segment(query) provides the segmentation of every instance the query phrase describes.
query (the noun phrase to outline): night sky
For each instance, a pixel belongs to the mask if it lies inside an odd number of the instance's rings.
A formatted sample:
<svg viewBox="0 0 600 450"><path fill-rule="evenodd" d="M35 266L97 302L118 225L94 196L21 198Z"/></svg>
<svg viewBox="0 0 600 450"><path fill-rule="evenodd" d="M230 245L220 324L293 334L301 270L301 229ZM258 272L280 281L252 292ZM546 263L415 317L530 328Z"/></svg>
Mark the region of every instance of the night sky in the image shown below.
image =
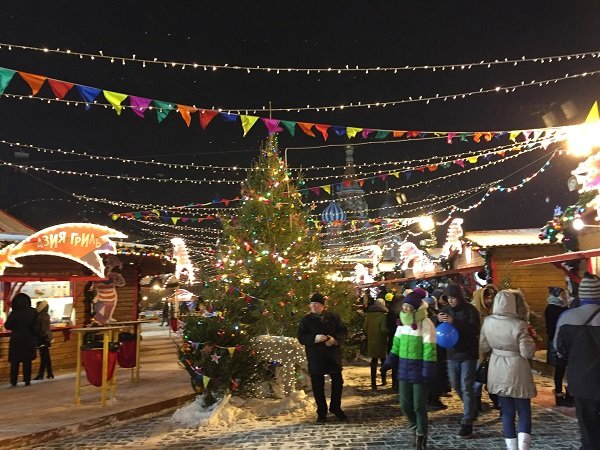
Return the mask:
<svg viewBox="0 0 600 450"><path fill-rule="evenodd" d="M66 49L79 52L171 61L271 67L384 67L455 64L510 58L561 55L600 50L600 6L567 6L567 2L444 2L152 2L148 1L98 2L6 2L2 9L0 41L4 43ZM1 46L0 66L103 89L205 108L242 110L271 105L275 108L377 102L466 92L600 70L600 58L573 59L541 64L504 65L463 70L351 73L326 72L317 74L188 69L84 59L71 56L12 49ZM173 112L160 125L150 110L142 120L127 109L119 117L111 109L78 106L2 97L0 101L0 140L123 158L248 167L258 154L258 145L267 138L265 128L258 122L244 138L240 124L228 124L217 118L203 131L195 114L190 128ZM502 93L476 95L461 99L331 111L273 112L273 118L376 129L445 131L518 130L545 127L542 116L553 110L561 126L581 122L599 94L600 77L596 75ZM92 221L110 224L109 211L131 211L105 204L76 201L72 193L139 203L181 205L237 195L232 185L191 185L117 181L18 170L0 165L0 207L38 228L68 221ZM498 193L480 207L463 215L465 230L541 227L551 216L555 205L568 206L577 196L567 191L566 181L578 162L570 156L555 157L549 169L515 193ZM0 143L0 161L59 169L138 176L243 178L243 173L191 172L30 152L28 158L15 158L15 148ZM356 163L403 161L467 152L508 143L507 138L489 143L455 142L450 146L443 140L410 141L356 146ZM410 201L463 190L502 177L505 185L515 184L541 167L539 150L503 165L405 191ZM343 165L345 143L375 141L334 136L310 138L297 129L294 139L285 131L279 135L280 148L305 147L288 151L290 167ZM30 89L16 74L5 93L27 95ZM560 114L560 105L568 101L577 106L577 115L568 119ZM384 202L381 194L367 198L372 210ZM388 188L398 188L408 180L389 177ZM135 225L118 221L116 227L134 232ZM383 181L366 187L366 191L386 189ZM340 175L341 171L322 171L305 175ZM38 97L54 97L45 84ZM416 174L410 183L435 176ZM460 205L465 207L482 197L481 193ZM74 89L66 99L79 99Z"/></svg>

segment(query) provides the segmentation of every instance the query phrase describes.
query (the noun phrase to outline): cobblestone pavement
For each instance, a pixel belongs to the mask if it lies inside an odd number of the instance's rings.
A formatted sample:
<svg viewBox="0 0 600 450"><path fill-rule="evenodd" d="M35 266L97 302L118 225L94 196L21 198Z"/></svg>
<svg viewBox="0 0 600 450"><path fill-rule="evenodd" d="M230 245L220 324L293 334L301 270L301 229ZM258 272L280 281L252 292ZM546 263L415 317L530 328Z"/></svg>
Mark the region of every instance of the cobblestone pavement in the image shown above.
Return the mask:
<svg viewBox="0 0 600 450"><path fill-rule="evenodd" d="M241 420L235 424L225 427L199 427L183 428L171 422L172 413L135 420L108 428L48 442L43 445L27 446L32 450L61 449L250 449L411 449L405 420L398 405L398 398L390 389L380 388L375 394L367 388L367 373L365 368L365 378L346 380L348 386L343 399L343 406L350 419L346 424L330 416L325 425L315 425L315 410L307 410L276 417L265 417L254 420ZM450 407L446 410L430 413L429 449L504 449L501 423L497 410L484 411L475 424L474 435L470 440L457 437L461 408L460 400L455 396L442 399ZM579 448L579 435L576 420L552 409L533 404L533 449L561 450ZM549 386L550 380L536 377L536 384Z"/></svg>

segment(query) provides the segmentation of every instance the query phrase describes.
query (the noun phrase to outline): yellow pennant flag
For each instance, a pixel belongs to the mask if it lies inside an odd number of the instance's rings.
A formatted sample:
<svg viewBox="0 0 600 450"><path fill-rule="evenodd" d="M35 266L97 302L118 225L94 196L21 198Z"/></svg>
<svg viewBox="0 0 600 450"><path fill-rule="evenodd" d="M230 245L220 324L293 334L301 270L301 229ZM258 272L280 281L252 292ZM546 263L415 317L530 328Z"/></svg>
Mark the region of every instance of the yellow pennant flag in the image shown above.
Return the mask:
<svg viewBox="0 0 600 450"><path fill-rule="evenodd" d="M228 347L228 352L229 350L230 357L233 357L233 355L235 351L235 347Z"/></svg>
<svg viewBox="0 0 600 450"><path fill-rule="evenodd" d="M180 217L171 217L171 221L172 221L175 226L180 219Z"/></svg>
<svg viewBox="0 0 600 450"><path fill-rule="evenodd" d="M114 108L116 111L117 115L121 115L122 108L121 103L126 99L128 95L110 91L102 90L105 97Z"/></svg>
<svg viewBox="0 0 600 450"><path fill-rule="evenodd" d="M331 194L331 185L326 185L322 186L319 186L329 194Z"/></svg>
<svg viewBox="0 0 600 450"><path fill-rule="evenodd" d="M211 378L205 375L203 375L203 384L205 389L206 389L211 379Z"/></svg>
<svg viewBox="0 0 600 450"><path fill-rule="evenodd" d="M363 130L362 128L348 127L347 128L347 134L348 138L353 138L355 137L357 133L361 132Z"/></svg>
<svg viewBox="0 0 600 450"><path fill-rule="evenodd" d="M509 135L509 140L516 142L516 140L517 136L522 132L520 131L511 131Z"/></svg>
<svg viewBox="0 0 600 450"><path fill-rule="evenodd" d="M391 172L390 175L395 176L393 177L399 178L400 175L398 171L394 172Z"/></svg>
<svg viewBox="0 0 600 450"><path fill-rule="evenodd" d="M259 117L256 116L240 115L242 127L244 132L243 135L246 136L246 135L259 118Z"/></svg>
<svg viewBox="0 0 600 450"><path fill-rule="evenodd" d="M120 217L119 214L112 214L111 217L113 221L117 220Z"/></svg>
<svg viewBox="0 0 600 450"><path fill-rule="evenodd" d="M473 164L477 163L478 157L479 156L474 156L467 158L467 160L468 162Z"/></svg>
<svg viewBox="0 0 600 450"><path fill-rule="evenodd" d="M600 120L599 108L598 107L598 102L596 101L589 112L587 117L584 123L592 123Z"/></svg>

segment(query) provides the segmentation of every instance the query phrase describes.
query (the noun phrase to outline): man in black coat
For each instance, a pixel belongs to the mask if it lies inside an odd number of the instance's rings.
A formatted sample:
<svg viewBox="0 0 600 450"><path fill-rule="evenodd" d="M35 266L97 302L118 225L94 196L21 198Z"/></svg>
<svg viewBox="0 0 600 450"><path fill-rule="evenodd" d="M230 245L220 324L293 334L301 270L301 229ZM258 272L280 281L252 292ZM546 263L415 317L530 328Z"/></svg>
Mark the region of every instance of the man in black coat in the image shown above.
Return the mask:
<svg viewBox="0 0 600 450"><path fill-rule="evenodd" d="M23 293L19 293L12 299L12 310L7 319L5 326L6 329L11 331L9 343L9 350L8 359L10 363L10 382L12 386L17 386L19 366L22 363L23 377L26 386L30 385L31 378L32 362L36 357L37 338L38 328L38 319L36 310L31 307L31 300L29 296Z"/></svg>
<svg viewBox="0 0 600 450"><path fill-rule="evenodd" d="M308 369L311 379L314 398L317 405L318 423L325 423L328 409L324 389L324 377L327 373L331 379L331 399L329 409L340 420L348 419L341 407L341 399L343 386L341 352L340 344L347 338L347 328L337 313L325 310L325 299L319 292L311 295L310 306L311 313L301 319L298 331L298 340L305 346L308 364Z"/></svg>

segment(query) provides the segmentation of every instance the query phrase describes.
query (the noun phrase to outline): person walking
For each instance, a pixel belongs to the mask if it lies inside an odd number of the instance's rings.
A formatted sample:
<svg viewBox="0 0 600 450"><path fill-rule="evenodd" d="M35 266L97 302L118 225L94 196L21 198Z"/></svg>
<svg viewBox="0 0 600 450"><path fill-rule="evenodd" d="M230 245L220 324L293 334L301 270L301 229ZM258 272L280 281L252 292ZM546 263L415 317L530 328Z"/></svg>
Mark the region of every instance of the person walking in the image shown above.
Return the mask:
<svg viewBox="0 0 600 450"><path fill-rule="evenodd" d="M401 407L407 418L409 427L413 434L413 447L419 450L426 450L427 446L428 421L427 414L428 385L433 384L437 378L436 332L433 323L428 317L428 306L423 300L427 293L419 287L407 295L404 299L400 316L401 325L397 327L391 351L386 358L385 366L398 367L399 393Z"/></svg>
<svg viewBox="0 0 600 450"><path fill-rule="evenodd" d="M450 383L463 402L463 416L458 436L462 438L471 438L473 431L473 423L477 415L477 401L474 390L475 374L479 352L478 345L479 341L480 319L477 309L471 304L466 302L461 288L457 285L449 285L446 291L448 306L444 307L438 315L439 322L446 322L454 326L459 331L459 340L454 347L447 349L447 364Z"/></svg>
<svg viewBox="0 0 600 450"><path fill-rule="evenodd" d="M297 336L300 343L305 346L308 364L308 369L311 379L313 394L317 407L317 423L325 423L327 419L327 404L324 390L325 374L329 375L331 379L331 397L329 409L339 420L347 420L347 416L341 408L341 401L343 386L341 351L340 345L347 337L347 327L337 313L325 309L325 299L321 293L314 293L310 299L310 313L303 317L300 322Z"/></svg>
<svg viewBox="0 0 600 450"><path fill-rule="evenodd" d="M26 386L30 385L31 378L32 362L36 357L36 352L38 325L37 314L35 309L31 307L31 299L27 294L19 293L12 299L12 310L5 323L5 328L11 331L9 342L9 350L8 359L10 363L10 384L15 387L18 381L19 365L22 364L23 380Z"/></svg>
<svg viewBox="0 0 600 450"><path fill-rule="evenodd" d="M398 294L394 295L394 294L389 293L385 296L393 295L389 302L388 311L386 318L387 338L387 353L390 353L393 343L393 338L395 334L397 326L399 325L399 317L402 307L403 296ZM392 366L391 370L392 374L392 388L396 393L398 390L398 370L397 366ZM383 373L388 373L385 369Z"/></svg>
<svg viewBox="0 0 600 450"><path fill-rule="evenodd" d="M498 291L495 285L489 284L484 287L473 292L472 304L478 310L482 323L486 316L492 315L494 298ZM482 401L483 384L476 381L474 385L477 402L477 408L479 412L483 412ZM499 409L499 403L497 395L487 392L493 404L494 409ZM478 368L483 363L486 358L487 357L480 353L478 361Z"/></svg>
<svg viewBox="0 0 600 450"><path fill-rule="evenodd" d="M382 298L377 298L373 306L367 308L365 312L365 319L363 325L363 329L367 337L367 353L371 360L370 364L371 376L371 390L377 390L377 373L379 361L383 364L387 354L387 333L386 318L388 310L385 306L385 300ZM381 368L381 384L386 386L386 373Z"/></svg>
<svg viewBox="0 0 600 450"><path fill-rule="evenodd" d="M481 352L487 354L491 352L488 373L487 388L489 392L498 395L501 411L506 448L510 450L529 450L531 443L531 399L537 395L529 360L535 354L535 343L528 332L528 323L529 309L521 290L502 290L495 296L492 315L486 317L481 330L479 346ZM515 425L515 416L518 412L518 434Z"/></svg>
<svg viewBox="0 0 600 450"><path fill-rule="evenodd" d="M43 300L36 303L36 309L38 316L39 331L38 333L37 344L40 355L40 364L37 375L33 380L43 380L45 371L47 374L47 378L52 379L54 378L49 348L50 348L52 339L49 312L49 306L47 300Z"/></svg>
<svg viewBox="0 0 600 450"><path fill-rule="evenodd" d="M599 362L600 348L600 280L596 275L585 273L578 290L580 306L564 312L558 319L554 341L554 346L559 356L565 359L567 363L567 377L569 381L569 390L574 398L577 418L581 434L581 450L588 450L597 449L600 442L600 366Z"/></svg>
<svg viewBox="0 0 600 450"><path fill-rule="evenodd" d="M549 294L547 300L548 304L544 312L545 321L547 336L547 363L554 367L554 390L556 406L575 407L566 388L563 395L563 380L566 370L566 363L563 359L559 357L554 346L553 342L557 324L560 315L564 312L568 310L568 294L565 289L558 287L548 287Z"/></svg>
<svg viewBox="0 0 600 450"><path fill-rule="evenodd" d="M160 325L161 327L166 323L168 327L169 325L169 304L168 300L165 299L163 302L162 311L162 316Z"/></svg>

